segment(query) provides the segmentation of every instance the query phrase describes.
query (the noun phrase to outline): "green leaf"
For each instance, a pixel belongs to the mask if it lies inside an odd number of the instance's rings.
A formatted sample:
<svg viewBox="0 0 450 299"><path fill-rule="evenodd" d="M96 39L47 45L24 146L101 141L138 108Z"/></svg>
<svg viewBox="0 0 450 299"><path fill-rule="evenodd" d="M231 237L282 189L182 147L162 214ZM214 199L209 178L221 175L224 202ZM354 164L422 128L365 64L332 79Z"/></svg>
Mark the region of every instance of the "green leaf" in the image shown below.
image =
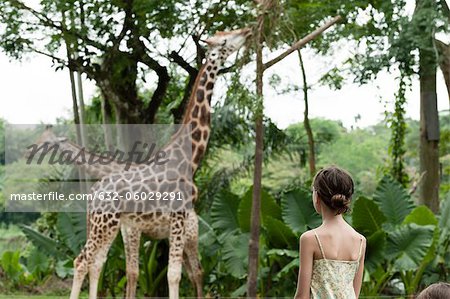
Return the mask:
<svg viewBox="0 0 450 299"><path fill-rule="evenodd" d="M435 225L439 224L433 212L427 207L423 205L419 206L418 206L408 215L407 215L403 222L404 224L413 223L417 224L418 225Z"/></svg>
<svg viewBox="0 0 450 299"><path fill-rule="evenodd" d="M352 217L352 223L356 230L357 230L365 235L371 235L378 231L382 228L382 224L386 221L386 217L384 216L375 202L365 197L359 197L356 201L353 208Z"/></svg>
<svg viewBox="0 0 450 299"><path fill-rule="evenodd" d="M235 230L239 228L239 224L237 216L238 214L239 200L238 196L228 191L224 191L214 198L213 203L211 207L211 216L212 222L211 224L213 228L225 231L227 232Z"/></svg>
<svg viewBox="0 0 450 299"><path fill-rule="evenodd" d="M385 256L386 240L386 232L380 229L371 235L367 238L365 265L370 270L371 274L385 259L384 254Z"/></svg>
<svg viewBox="0 0 450 299"><path fill-rule="evenodd" d="M283 221L291 228L294 233L299 234L303 233L310 228L317 227L321 221L320 217L315 210L312 202L311 193L303 189L298 188L283 194L281 201Z"/></svg>
<svg viewBox="0 0 450 299"><path fill-rule="evenodd" d="M27 266L28 270L32 273L42 273L47 271L49 266L49 261L47 256L41 251L35 248L31 253L27 260Z"/></svg>
<svg viewBox="0 0 450 299"><path fill-rule="evenodd" d="M417 291L418 285L420 284L423 274L430 263L435 259L436 253L436 248L438 243L439 237L439 229L436 225L433 233L433 237L432 244L429 248L424 258L422 259L418 268L413 270L414 276L412 280L409 284L409 290L406 291L411 294Z"/></svg>
<svg viewBox="0 0 450 299"><path fill-rule="evenodd" d="M73 255L78 255L86 241L86 213L59 213L58 216L56 226L62 240L67 247L71 250Z"/></svg>
<svg viewBox="0 0 450 299"><path fill-rule="evenodd" d="M286 224L279 220L269 216L265 218L265 223L264 228L266 231L266 238L274 247L278 248L293 247L295 248L297 244L297 239L295 235L292 231Z"/></svg>
<svg viewBox="0 0 450 299"><path fill-rule="evenodd" d="M64 251L59 250L60 246L56 241L46 236L30 227L24 225L20 225L21 230L23 231L26 236L37 248L42 250L48 254L53 256L59 259L64 258L69 258Z"/></svg>
<svg viewBox="0 0 450 299"><path fill-rule="evenodd" d="M374 194L374 200L379 206L382 213L386 216L387 220L390 224L396 225L401 224L405 217L410 213L413 208L413 204L410 197L406 191L401 184L389 177L385 176L378 185L376 190Z"/></svg>
<svg viewBox="0 0 450 299"><path fill-rule="evenodd" d="M238 210L238 219L240 227L243 232L249 232L250 230L251 213L252 201L253 187L250 187L241 200ZM260 211L261 221L262 225L265 225L266 219L269 216L276 219L281 219L281 208L277 204L274 198L266 191L262 189L261 196L261 207Z"/></svg>
<svg viewBox="0 0 450 299"><path fill-rule="evenodd" d="M386 252L388 259L395 259L394 266L394 270L401 271L414 270L418 268L422 260L426 255L433 241L433 232L435 227L431 225L424 226L420 226L414 223L412 223L397 228L388 234L388 240Z"/></svg>
<svg viewBox="0 0 450 299"><path fill-rule="evenodd" d="M57 276L63 279L71 275L73 275L73 261L71 260L61 260L56 263L55 269Z"/></svg>
<svg viewBox="0 0 450 299"><path fill-rule="evenodd" d="M20 251L16 250L18 251L5 251L2 256L0 265L6 274L11 280L15 280L23 270L23 268L19 261L20 257Z"/></svg>
<svg viewBox="0 0 450 299"><path fill-rule="evenodd" d="M241 234L235 235L229 237L225 243L222 250L222 258L229 274L236 278L241 279L246 276L248 263L248 254L249 238L249 234Z"/></svg>
<svg viewBox="0 0 450 299"><path fill-rule="evenodd" d="M294 259L282 268L276 275L274 279L274 281L278 281L281 279L291 271L292 269L300 267L299 266L299 262L300 264L299 257L298 257Z"/></svg>

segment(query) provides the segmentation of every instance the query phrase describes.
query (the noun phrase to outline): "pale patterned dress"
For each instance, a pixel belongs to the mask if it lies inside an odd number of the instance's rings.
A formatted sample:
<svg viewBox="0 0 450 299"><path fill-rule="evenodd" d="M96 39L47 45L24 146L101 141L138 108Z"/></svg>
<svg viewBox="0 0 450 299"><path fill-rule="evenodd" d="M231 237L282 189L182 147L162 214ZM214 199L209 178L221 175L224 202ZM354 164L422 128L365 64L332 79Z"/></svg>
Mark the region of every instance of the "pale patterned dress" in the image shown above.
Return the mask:
<svg viewBox="0 0 450 299"><path fill-rule="evenodd" d="M362 251L362 238L359 250L358 259L354 261L350 261L326 259L321 242L315 230L313 230L319 246L322 255L322 259L313 260L313 266L311 282L311 299L356 299L353 284L354 279L359 267L359 263Z"/></svg>

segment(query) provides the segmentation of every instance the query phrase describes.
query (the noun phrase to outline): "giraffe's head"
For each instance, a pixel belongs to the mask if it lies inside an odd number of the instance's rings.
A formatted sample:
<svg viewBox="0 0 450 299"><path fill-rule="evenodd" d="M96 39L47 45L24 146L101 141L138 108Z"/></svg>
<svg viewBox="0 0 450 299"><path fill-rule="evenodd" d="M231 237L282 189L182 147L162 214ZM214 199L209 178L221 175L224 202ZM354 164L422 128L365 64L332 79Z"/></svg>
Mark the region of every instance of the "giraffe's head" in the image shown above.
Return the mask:
<svg viewBox="0 0 450 299"><path fill-rule="evenodd" d="M57 137L54 133L51 125L47 125L44 131L38 138L34 143L35 145L40 146L44 144L48 144L50 146L59 144L62 142L68 141L66 137ZM26 158L31 154L32 150L30 149L24 153Z"/></svg>
<svg viewBox="0 0 450 299"><path fill-rule="evenodd" d="M208 56L210 59L222 61L222 62L230 55L242 47L247 39L251 34L251 28L244 28L236 30L227 32L218 32L212 37L204 41L208 44Z"/></svg>
<svg viewBox="0 0 450 299"><path fill-rule="evenodd" d="M65 141L68 139L65 137L57 137L54 133L52 127L52 125L47 125L44 131L36 141L35 143L39 145L44 143L57 144Z"/></svg>

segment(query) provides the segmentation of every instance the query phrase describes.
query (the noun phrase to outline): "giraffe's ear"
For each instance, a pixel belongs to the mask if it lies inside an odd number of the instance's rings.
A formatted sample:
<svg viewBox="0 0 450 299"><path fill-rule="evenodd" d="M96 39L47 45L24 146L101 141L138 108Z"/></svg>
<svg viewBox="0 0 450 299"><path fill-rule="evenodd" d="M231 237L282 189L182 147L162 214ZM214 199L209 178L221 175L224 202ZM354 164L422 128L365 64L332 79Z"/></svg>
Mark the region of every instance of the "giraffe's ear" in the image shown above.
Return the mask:
<svg viewBox="0 0 450 299"><path fill-rule="evenodd" d="M220 44L217 38L216 37L212 37L205 40L201 40L204 42L210 47L212 47L216 46Z"/></svg>

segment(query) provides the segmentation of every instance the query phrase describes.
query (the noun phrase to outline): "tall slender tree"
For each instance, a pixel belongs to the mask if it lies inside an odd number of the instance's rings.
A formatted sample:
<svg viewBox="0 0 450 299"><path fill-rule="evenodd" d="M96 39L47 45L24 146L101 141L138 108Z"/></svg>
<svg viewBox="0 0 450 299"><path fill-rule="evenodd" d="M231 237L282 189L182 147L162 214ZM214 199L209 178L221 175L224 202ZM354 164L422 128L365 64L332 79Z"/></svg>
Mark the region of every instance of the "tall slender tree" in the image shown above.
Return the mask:
<svg viewBox="0 0 450 299"><path fill-rule="evenodd" d="M436 78L437 68L437 57L434 42L436 15L429 13L437 10L436 2L431 0L416 0L416 7L413 19L416 18L417 24L419 30L421 42L419 44L419 60L420 100L420 170L424 175L419 188L419 202L428 206L433 211L437 213L439 208L439 119L437 105Z"/></svg>
<svg viewBox="0 0 450 299"><path fill-rule="evenodd" d="M263 147L264 143L263 108L263 76L265 71L276 64L295 51L299 49L315 38L328 28L340 20L339 16L333 19L298 41L288 49L276 57L263 64L263 51L264 37L263 33L265 20L268 11L278 5L278 1L274 0L262 0L258 2L258 10L256 31L255 38L256 60L256 96L257 98L255 110L255 146L254 165L253 186L251 216L250 238L249 245L248 265L249 263L247 282L247 297L252 298L257 298L257 282L259 254L260 216L261 208L262 175Z"/></svg>

